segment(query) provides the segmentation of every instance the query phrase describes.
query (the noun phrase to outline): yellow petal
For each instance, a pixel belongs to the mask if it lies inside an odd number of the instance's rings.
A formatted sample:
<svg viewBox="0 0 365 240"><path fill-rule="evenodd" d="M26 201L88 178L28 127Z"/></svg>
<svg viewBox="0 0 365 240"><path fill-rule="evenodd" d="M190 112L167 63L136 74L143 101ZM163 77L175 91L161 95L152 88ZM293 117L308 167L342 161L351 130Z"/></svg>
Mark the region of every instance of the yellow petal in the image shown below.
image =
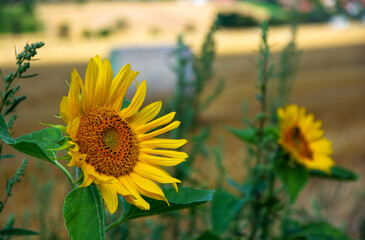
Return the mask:
<svg viewBox="0 0 365 240"><path fill-rule="evenodd" d="M61 101L60 106L60 114L63 121L68 125L70 123L71 117L70 108L69 104L68 97L64 96Z"/></svg>
<svg viewBox="0 0 365 240"><path fill-rule="evenodd" d="M111 102L113 103L111 108L118 112L119 111L121 110L122 104L123 104L125 95L129 87L133 81L134 81L138 74L138 72L131 71L125 79L123 79L123 81L121 85L113 87L113 88L117 88L116 93L114 96L115 97Z"/></svg>
<svg viewBox="0 0 365 240"><path fill-rule="evenodd" d="M95 94L95 90L99 68L97 64L93 58L91 58L87 67L85 75L85 83L84 92L82 92L81 99L81 108L85 111L83 112L87 112L96 105L94 98Z"/></svg>
<svg viewBox="0 0 365 240"><path fill-rule="evenodd" d="M129 196L126 196L124 197L126 201L133 205L134 205L139 208L143 210L150 210L150 205L141 197L137 199L134 199Z"/></svg>
<svg viewBox="0 0 365 240"><path fill-rule="evenodd" d="M146 92L146 83L147 82L143 81L142 82L139 86L136 93L131 102L129 106L121 111L119 115L123 118L128 118L132 116L138 111L142 104L145 98Z"/></svg>
<svg viewBox="0 0 365 240"><path fill-rule="evenodd" d="M132 128L136 128L138 126L146 123L150 121L157 116L160 111L162 106L162 102L161 101L157 101L157 102L152 103L143 108L143 109L136 114L130 118L129 117L129 122Z"/></svg>
<svg viewBox="0 0 365 240"><path fill-rule="evenodd" d="M144 178L140 176L134 172L130 172L130 174L129 175L132 181L136 186L138 191L143 195L154 199L161 200L168 202L163 192L159 186L151 180Z"/></svg>
<svg viewBox="0 0 365 240"><path fill-rule="evenodd" d="M99 186L100 191L103 198L105 202L110 213L113 214L116 210L118 206L118 201L117 194L112 184L102 183Z"/></svg>
<svg viewBox="0 0 365 240"><path fill-rule="evenodd" d="M75 117L77 118L74 118L68 126L67 128L67 132L70 136L73 141L77 141L78 140L77 137L77 133L80 122L80 117Z"/></svg>
<svg viewBox="0 0 365 240"><path fill-rule="evenodd" d="M96 85L96 95L99 107L100 106L105 106L109 97L110 93L110 89L113 77L113 70L111 65L108 59L105 59L103 63L100 65L98 77Z"/></svg>
<svg viewBox="0 0 365 240"><path fill-rule="evenodd" d="M180 147L184 145L187 141L188 140L183 139L164 139L154 138L156 139L151 139L140 142L140 146L143 148L168 148L175 149Z"/></svg>
<svg viewBox="0 0 365 240"><path fill-rule="evenodd" d="M133 169L134 172L141 176L155 181L161 183L181 183L181 181L177 179L172 177L163 169L157 166L155 166L141 162L137 162L137 163Z"/></svg>
<svg viewBox="0 0 365 240"><path fill-rule="evenodd" d="M128 191L124 185L119 182L121 181L116 181L118 182L113 183L113 185L117 193L123 196L130 196L135 199L134 195L130 192Z"/></svg>
<svg viewBox="0 0 365 240"><path fill-rule="evenodd" d="M84 175L83 183L78 187L88 187L94 180L94 178L87 173L87 171L82 168L83 172L83 177Z"/></svg>
<svg viewBox="0 0 365 240"><path fill-rule="evenodd" d="M140 148L140 152L142 153L154 155L159 155L168 157L179 158L186 158L189 156L184 152L168 150L153 149L145 148Z"/></svg>
<svg viewBox="0 0 365 240"><path fill-rule="evenodd" d="M72 119L78 116L81 116L82 112L81 112L79 100L80 90L80 82L82 82L80 77L78 73L74 68L73 71L71 75L71 82L69 91L68 96L68 112L70 119Z"/></svg>
<svg viewBox="0 0 365 240"><path fill-rule="evenodd" d="M139 197L140 197L138 192L133 186L132 184L131 186L129 179L128 180L127 175L124 175L118 178L118 179L122 186L131 194L128 195L134 196L131 198L136 199Z"/></svg>
<svg viewBox="0 0 365 240"><path fill-rule="evenodd" d="M171 113L165 115L146 124L141 125L136 128L135 131L136 134L141 134L146 132L151 129L167 124L171 122L174 117L176 113L175 112L171 112Z"/></svg>
<svg viewBox="0 0 365 240"><path fill-rule="evenodd" d="M145 163L151 164L153 165L170 166L174 166L186 160L183 158L173 158L163 157L153 156L146 154L140 153L138 157L139 160Z"/></svg>
<svg viewBox="0 0 365 240"><path fill-rule="evenodd" d="M133 182L128 175L125 175L119 178L119 180L123 186L124 185L127 190L130 191L132 195L129 196L125 196L125 199L130 203L140 208L145 210L149 210L149 204L141 197L136 188L136 186Z"/></svg>
<svg viewBox="0 0 365 240"><path fill-rule="evenodd" d="M155 131L151 132L147 134L138 134L137 137L138 141L142 141L153 138L154 137L160 135L164 133L172 130L180 126L180 121L174 121L174 122L166 126Z"/></svg>
<svg viewBox="0 0 365 240"><path fill-rule="evenodd" d="M108 102L111 106L117 99L119 100L120 98L123 99L125 94L125 92L123 95L117 94L121 89L120 89L122 85L125 81L128 81L128 77L130 74L131 68L130 64L126 64L128 65L123 66L118 73L116 77L112 80L110 94L108 97ZM119 109L113 109L119 111L121 110ZM126 93L127 89L125 89L125 91Z"/></svg>

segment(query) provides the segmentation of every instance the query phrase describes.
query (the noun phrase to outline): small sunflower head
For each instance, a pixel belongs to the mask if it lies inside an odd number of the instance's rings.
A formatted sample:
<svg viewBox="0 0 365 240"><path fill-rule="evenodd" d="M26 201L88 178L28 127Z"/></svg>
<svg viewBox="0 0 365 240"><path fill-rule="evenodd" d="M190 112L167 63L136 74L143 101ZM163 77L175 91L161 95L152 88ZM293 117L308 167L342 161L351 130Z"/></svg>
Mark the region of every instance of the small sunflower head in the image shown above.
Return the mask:
<svg viewBox="0 0 365 240"><path fill-rule="evenodd" d="M315 169L322 170L329 173L331 168L334 164L334 162L330 156L332 152L331 142L323 137L323 132L320 121L315 121L312 114L307 115L304 107L300 108L295 105L290 105L283 108L278 108L278 114L280 131L280 135L278 142L283 149L290 154L291 158L295 160L298 163L310 169Z"/></svg>
<svg viewBox="0 0 365 240"><path fill-rule="evenodd" d="M139 73L132 71L130 65L125 65L113 79L113 70L108 60L103 61L97 56L90 59L83 82L76 69L72 73L69 94L61 100L60 113L67 126L66 134L70 140L67 144L71 159L68 166L75 166L82 169L83 175L83 182L79 187L86 187L93 183L98 184L103 198L110 212L115 212L118 204L117 194L121 195L130 203L142 209L149 209L149 204L140 196L143 195L155 199L167 201L161 189L156 183L171 183L177 191L177 185L180 181L170 176L161 166L174 166L183 161L188 157L186 153L173 150L180 147L186 143L186 139L164 139L156 137L179 126L179 121L172 121L175 113L170 113L154 120L161 108L161 102L154 102L141 109L146 93L146 82L144 81L137 86L137 90L128 107L122 109L125 95L130 85Z"/></svg>

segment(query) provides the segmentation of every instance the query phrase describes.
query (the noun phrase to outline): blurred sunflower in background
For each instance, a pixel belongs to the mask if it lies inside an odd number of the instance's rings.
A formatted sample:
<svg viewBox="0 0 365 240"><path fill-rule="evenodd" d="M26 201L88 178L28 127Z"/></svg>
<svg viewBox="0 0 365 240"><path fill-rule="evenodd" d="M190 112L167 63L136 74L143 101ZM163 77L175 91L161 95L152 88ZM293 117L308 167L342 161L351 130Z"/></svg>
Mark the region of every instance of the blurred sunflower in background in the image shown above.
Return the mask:
<svg viewBox="0 0 365 240"><path fill-rule="evenodd" d="M130 65L124 66L114 79L112 66L108 60L103 61L97 56L90 59L86 71L84 84L75 68L71 75L71 82L68 96L64 96L60 104L60 114L63 120L67 125L68 153L71 157L68 167L76 166L83 171L83 181L80 187L86 187L93 183L97 184L110 213L114 213L118 205L118 194L122 195L128 202L142 209L148 210L150 206L141 196L141 194L154 199L167 201L162 190L155 182L162 183L171 183L177 191L177 183L181 181L170 176L161 166L174 166L183 161L188 157L186 153L172 150L180 147L186 143L186 139L163 139L155 137L178 127L181 122L177 121L171 122L174 117L174 112L153 120L159 112L162 105L160 101L148 105L139 111L146 94L146 82L142 81L137 87L136 93L128 106L123 109L125 95L130 85L139 73L132 71Z"/></svg>
<svg viewBox="0 0 365 240"><path fill-rule="evenodd" d="M322 123L318 120L314 120L313 114L306 114L306 109L303 107L299 108L297 105L290 105L283 108L279 108L277 112L279 120L280 136L278 141L282 148L289 153L292 159L309 169L318 169L330 173L331 166L334 166L334 161L330 156L333 152L330 141L323 137L324 132L321 128Z"/></svg>

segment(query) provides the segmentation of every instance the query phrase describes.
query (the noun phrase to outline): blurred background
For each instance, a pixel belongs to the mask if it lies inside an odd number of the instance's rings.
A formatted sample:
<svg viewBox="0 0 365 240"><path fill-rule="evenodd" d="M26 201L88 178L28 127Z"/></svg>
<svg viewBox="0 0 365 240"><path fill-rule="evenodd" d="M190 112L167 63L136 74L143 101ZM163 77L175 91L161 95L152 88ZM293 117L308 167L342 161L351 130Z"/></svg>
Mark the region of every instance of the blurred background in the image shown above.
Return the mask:
<svg viewBox="0 0 365 240"><path fill-rule="evenodd" d="M126 63L132 63L132 69L142 72L137 80L147 79L147 97L145 104L160 99L167 101L175 93L176 79L172 69L175 63L171 54L177 43L178 35L182 35L190 49L186 54L195 54L199 52L205 36L216 19L221 23L215 34L216 48L216 58L214 64L214 78L202 92L211 92L219 78L225 78L225 86L221 93L199 117L202 123L212 126L212 132L207 143L208 147L217 145L222 137L225 143L222 152L224 166L234 179L244 179L244 169L241 163L245 157L245 149L242 143L223 129L224 124L241 128L243 118L253 116L259 105L255 102L257 67L256 61L260 37L259 21L266 19L270 22L269 41L274 60L291 38L292 12L298 24L296 42L300 57L293 88L291 102L305 107L324 123L325 137L332 141L334 150L333 157L337 164L353 170L360 176L360 181L345 183L312 179L296 204L297 209L311 209L315 198L324 217L338 226L342 226L350 236L358 240L362 222L365 233L365 188L363 179L365 172L365 1L317 0L286 0L236 1L227 0L163 1L39 0L0 0L0 67L4 75L16 69L14 47L19 53L27 42L43 41L46 45L38 51L38 61L32 62L30 73L40 73L36 78L20 80L20 94L27 96L27 100L17 108L18 119L14 124L15 137L43 128L41 123L64 124L53 116L59 113L59 102L68 92L67 82L74 67L83 78L89 58L97 55L111 60L115 74ZM57 169L46 163L31 159L23 181L14 187L13 195L1 214L0 225L4 224L11 212L15 214L16 226L47 233L40 239L66 239L67 235L61 212L64 198L70 190L65 178ZM0 198L4 197L5 181L19 166L23 156L4 146L3 154L15 154L18 158L2 160L0 171ZM215 176L216 170L212 161L200 157L193 164L208 176ZM209 188L214 188L212 177L204 184ZM201 229L207 228L202 222Z"/></svg>

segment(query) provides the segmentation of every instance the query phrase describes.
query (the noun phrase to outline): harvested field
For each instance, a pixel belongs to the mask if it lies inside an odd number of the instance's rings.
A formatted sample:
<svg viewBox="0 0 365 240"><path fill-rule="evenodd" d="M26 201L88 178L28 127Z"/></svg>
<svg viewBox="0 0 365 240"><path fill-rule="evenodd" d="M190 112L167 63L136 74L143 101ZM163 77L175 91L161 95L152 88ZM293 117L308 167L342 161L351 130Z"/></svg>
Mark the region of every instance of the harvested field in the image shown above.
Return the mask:
<svg viewBox="0 0 365 240"><path fill-rule="evenodd" d="M298 75L292 94L292 102L305 107L323 122L326 137L333 142L334 153L333 157L338 165L354 170L360 177L360 181L348 183L333 182L313 179L300 197L296 207L310 209L312 199L317 199L322 208L324 217L339 226L345 226L347 232L357 239L360 220L365 218L365 203L363 178L365 177L365 47L365 27L355 24L344 30L334 30L325 25L305 26L299 29L298 44L302 52ZM145 23L134 19L134 15L124 15L131 25L127 31L102 39L87 40L80 38L80 33L85 23L80 22L75 25L74 34L68 41L57 38L57 26L63 18L62 12L77 9L72 5L43 5L39 9L41 18L47 21L46 32L41 34L18 36L0 36L0 65L3 74L13 69L13 46L21 47L25 41L44 41L47 45L38 52L41 61L33 63L31 73L39 73L38 78L22 80L20 94L27 96L27 100L18 107L19 118L14 127L16 136L44 128L39 122L62 124L51 114L58 114L60 99L68 92L68 87L64 80L69 78L74 67L83 77L89 57L99 54L103 57L107 57L111 49L118 46L166 44L174 43L177 33L182 30L186 20L200 27L186 38L192 45L193 51L197 50L216 10L213 5L203 10L204 22L200 24L197 19L182 15L183 20L170 21L169 27L162 29L161 35L153 38L148 32L149 26L137 28ZM259 34L258 28L242 31L218 31L217 36L218 56L216 62L216 76L225 78L226 84L224 91L203 115L201 121L214 125L214 130L210 142L211 146L217 145L220 136L224 136L224 163L232 177L238 180L244 178L243 162L245 151L241 143L222 128L223 124L242 128L242 118L252 116L257 110L255 95L256 69L255 65ZM20 227L26 224L32 229L41 229L40 222L37 216L39 209L45 207L39 205L40 200L32 196L37 187L32 179L37 179L44 183L52 182L53 186L52 196L45 196L50 202L46 215L48 229L55 232L61 239L65 239L67 235L63 222L61 211L64 198L69 190L63 175L49 164L37 162L31 158L27 174L22 182L14 187L13 196L7 204L2 216L8 216L11 212L15 213L16 225ZM289 38L289 31L287 27L272 29L270 42L275 52L279 51ZM4 189L5 179L12 174L21 163L21 155L16 153L18 159L2 160L1 184L0 189ZM119 5L114 3L105 7L101 2L83 6L84 19L97 18L96 9L105 9L100 12L107 12ZM169 10L173 14L178 14L175 6L163 3L152 10L156 16L167 14L161 21L167 21ZM209 176L216 171L209 160L195 163L204 169L203 175ZM141 9L143 5L121 5L120 6L145 14ZM246 113L241 112L243 102L248 103L249 109ZM162 96L148 96L148 103ZM113 18L102 24L116 21L117 15L110 14ZM15 154L12 150L5 146L3 152ZM185 11L198 11L194 5ZM205 90L209 91L215 87L214 82ZM1 218L0 224L4 224L7 219ZM90 24L97 29L100 25ZM71 23L77 20L69 19ZM152 22L157 25L162 23ZM133 33L134 28L138 29Z"/></svg>

